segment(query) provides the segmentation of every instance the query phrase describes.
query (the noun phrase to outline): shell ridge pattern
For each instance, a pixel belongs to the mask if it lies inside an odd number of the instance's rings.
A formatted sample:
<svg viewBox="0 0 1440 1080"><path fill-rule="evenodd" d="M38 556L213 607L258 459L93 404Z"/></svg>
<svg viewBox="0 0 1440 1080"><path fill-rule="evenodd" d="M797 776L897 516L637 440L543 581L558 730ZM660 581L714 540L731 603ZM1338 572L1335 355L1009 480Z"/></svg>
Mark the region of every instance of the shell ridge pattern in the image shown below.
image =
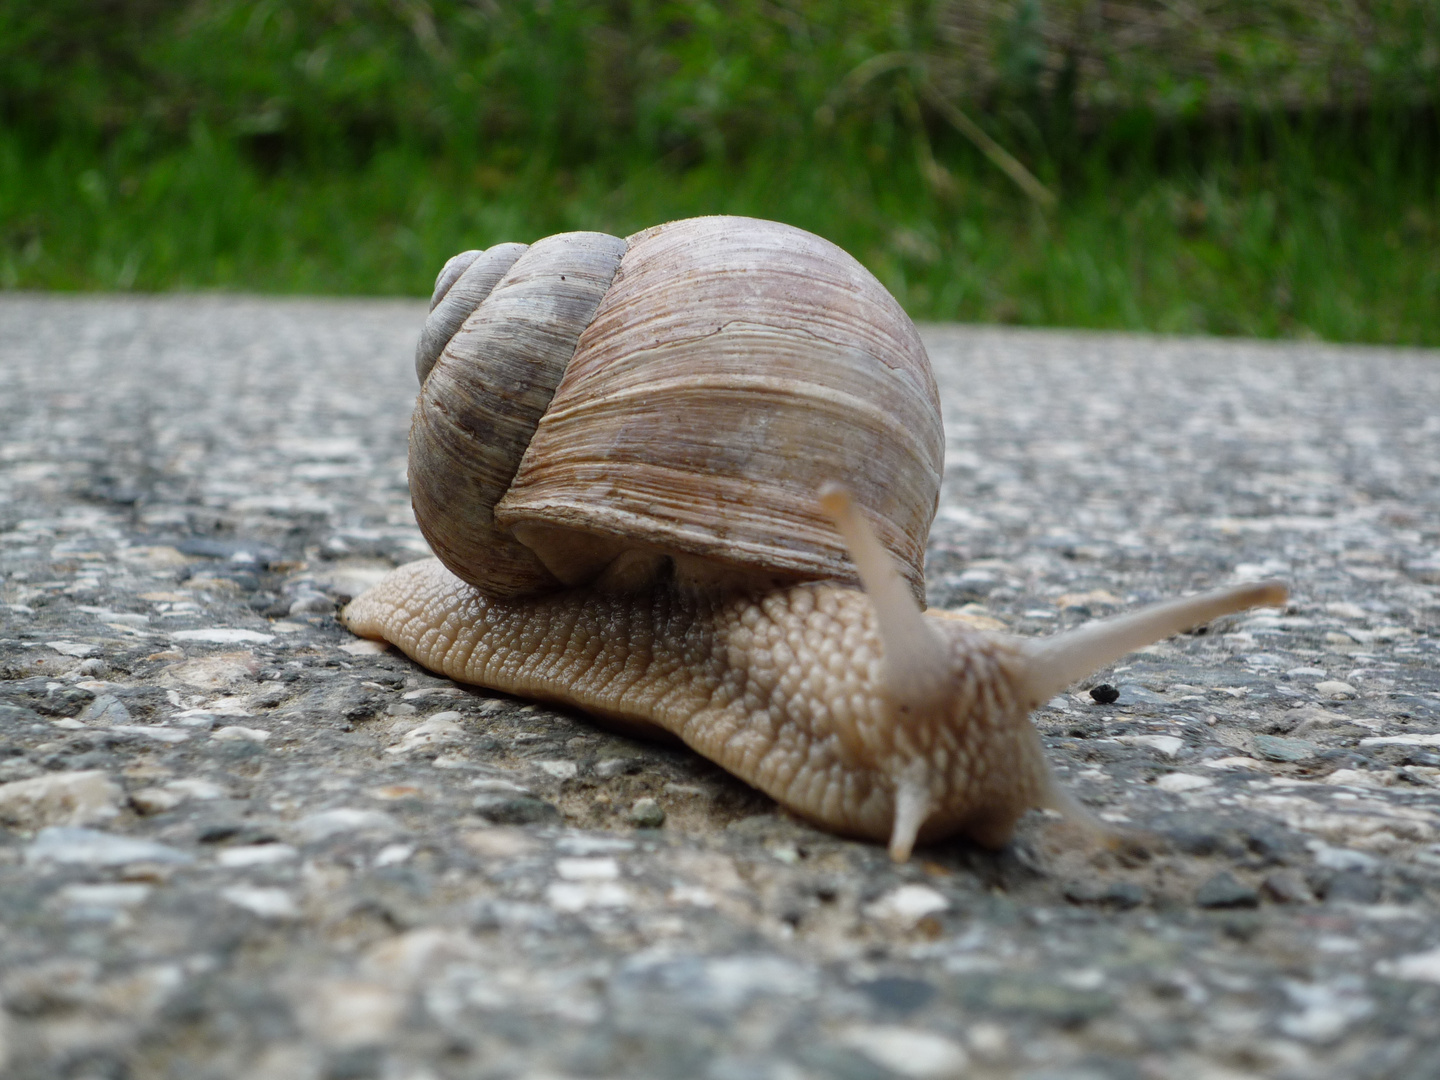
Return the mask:
<svg viewBox="0 0 1440 1080"><path fill-rule="evenodd" d="M817 410L845 417L871 419L877 428L893 426L893 414L860 392L829 387L816 382L807 383L760 374L717 372L704 376L687 375L607 391L601 399L577 399L553 409L555 421L569 421L578 417L607 412L667 411L689 399L705 400L709 404L731 398L751 410L762 409L766 399L791 403L804 400ZM914 460L924 468L937 469L943 447L927 446L924 433L905 426L894 426L886 435L907 447ZM708 447L715 437L707 432L694 432L692 438L696 446ZM659 395L668 395L664 404L652 403Z"/></svg>

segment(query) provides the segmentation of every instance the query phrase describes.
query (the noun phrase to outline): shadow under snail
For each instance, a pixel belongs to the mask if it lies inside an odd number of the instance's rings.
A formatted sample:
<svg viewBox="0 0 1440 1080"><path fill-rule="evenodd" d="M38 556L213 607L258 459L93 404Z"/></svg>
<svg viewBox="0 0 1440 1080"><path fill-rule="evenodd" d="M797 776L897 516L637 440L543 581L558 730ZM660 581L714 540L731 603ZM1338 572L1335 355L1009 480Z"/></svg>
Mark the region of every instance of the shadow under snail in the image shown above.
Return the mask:
<svg viewBox="0 0 1440 1080"><path fill-rule="evenodd" d="M415 361L422 387L411 425L409 479L417 522L438 558L401 566L343 611L354 633L391 642L423 666L458 681L580 708L625 730L663 729L814 824L838 833L887 842L893 859L907 860L915 844L960 834L984 846L1004 846L1024 811L1043 807L1094 824L1054 780L1028 715L1038 704L1129 652L1225 614L1286 600L1278 582L1246 583L1150 607L1038 640L989 633L923 609L923 549L938 501L944 447L937 390L918 333L893 298L854 258L819 237L775 222L713 216L674 222L624 238L579 232L460 254L441 270Z"/></svg>

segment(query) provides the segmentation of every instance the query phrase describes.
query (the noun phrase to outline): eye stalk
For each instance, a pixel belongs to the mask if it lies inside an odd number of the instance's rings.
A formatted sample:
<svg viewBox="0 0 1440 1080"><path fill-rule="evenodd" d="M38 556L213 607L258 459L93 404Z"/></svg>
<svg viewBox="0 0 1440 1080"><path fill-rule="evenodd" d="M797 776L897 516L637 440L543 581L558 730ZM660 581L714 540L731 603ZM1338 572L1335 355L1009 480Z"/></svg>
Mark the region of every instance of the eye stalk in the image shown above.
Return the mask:
<svg viewBox="0 0 1440 1080"><path fill-rule="evenodd" d="M883 647L882 682L884 693L894 711L897 741L902 741L907 733L921 734L927 725L944 721L952 691L950 647L926 619L892 561L845 488L833 482L821 486L818 503L842 535L876 615ZM919 832L933 808L929 770L923 753L913 753L895 776L895 812L888 852L896 862L907 861Z"/></svg>

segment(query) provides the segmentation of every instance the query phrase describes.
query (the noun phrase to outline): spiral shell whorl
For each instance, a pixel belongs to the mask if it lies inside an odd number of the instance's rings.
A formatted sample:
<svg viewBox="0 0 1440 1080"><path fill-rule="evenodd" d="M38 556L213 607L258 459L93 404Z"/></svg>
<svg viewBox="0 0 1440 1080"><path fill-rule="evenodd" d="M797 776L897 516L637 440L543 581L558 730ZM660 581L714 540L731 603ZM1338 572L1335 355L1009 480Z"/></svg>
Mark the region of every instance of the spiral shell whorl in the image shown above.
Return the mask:
<svg viewBox="0 0 1440 1080"><path fill-rule="evenodd" d="M527 249L526 244L504 243L483 251L466 251L449 259L438 276L427 319L416 352L416 373L422 387L444 349L472 312L487 298L504 275Z"/></svg>
<svg viewBox="0 0 1440 1080"><path fill-rule="evenodd" d="M508 485L580 337L611 282L625 248L624 240L599 233L569 233L549 237L530 245L501 245L479 254L444 293L428 319L416 357L423 384L411 425L409 479L416 520L434 552L457 576L494 596L520 596L556 587L557 582L533 552L494 526L493 507ZM424 360L438 341L442 345L428 372Z"/></svg>

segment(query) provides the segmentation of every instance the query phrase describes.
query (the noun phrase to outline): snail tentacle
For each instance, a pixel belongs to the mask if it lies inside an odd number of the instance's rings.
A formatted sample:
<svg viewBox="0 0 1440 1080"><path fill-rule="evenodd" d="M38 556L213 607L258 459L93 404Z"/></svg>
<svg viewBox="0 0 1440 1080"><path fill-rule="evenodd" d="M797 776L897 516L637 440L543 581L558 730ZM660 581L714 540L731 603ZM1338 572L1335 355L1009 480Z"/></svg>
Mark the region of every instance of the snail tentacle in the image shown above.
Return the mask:
<svg viewBox="0 0 1440 1080"><path fill-rule="evenodd" d="M1023 688L1034 705L1043 702L1077 681L1117 661L1129 653L1222 616L1261 606L1284 606L1289 593L1283 583L1273 580L1238 584L1179 599L1155 604L1140 610L1098 620L1048 638L1023 642L1027 658Z"/></svg>

